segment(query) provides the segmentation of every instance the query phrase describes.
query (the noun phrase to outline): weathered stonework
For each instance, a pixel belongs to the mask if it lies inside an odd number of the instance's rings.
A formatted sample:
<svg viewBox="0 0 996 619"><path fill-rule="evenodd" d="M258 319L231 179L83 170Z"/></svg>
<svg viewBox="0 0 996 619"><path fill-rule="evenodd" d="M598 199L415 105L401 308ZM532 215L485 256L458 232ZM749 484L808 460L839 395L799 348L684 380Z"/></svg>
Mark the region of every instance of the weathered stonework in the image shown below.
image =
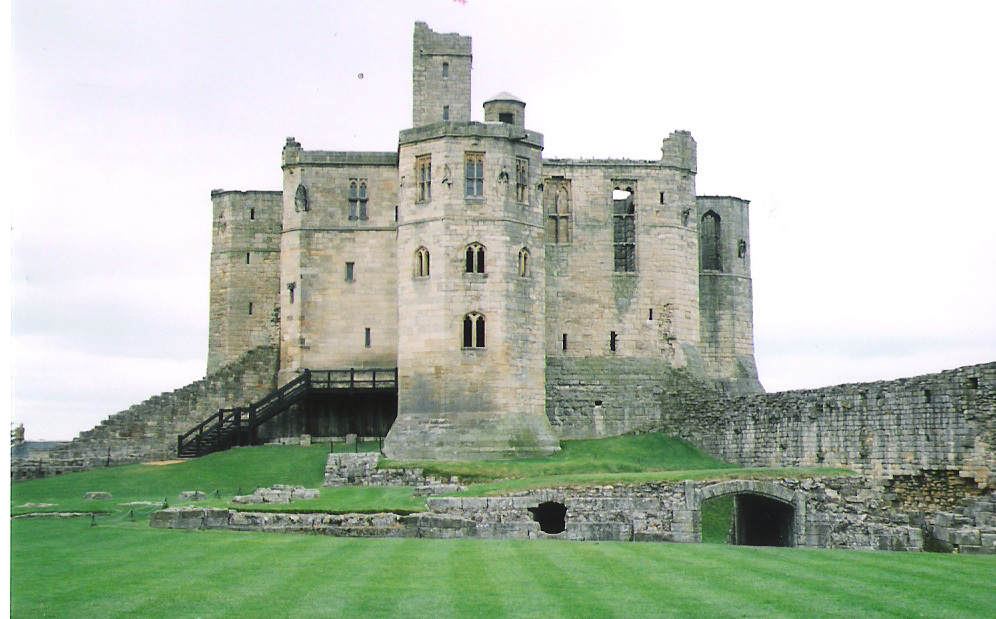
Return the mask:
<svg viewBox="0 0 996 619"><path fill-rule="evenodd" d="M926 514L903 509L879 479L843 478L709 481L536 490L497 497L431 497L426 500L429 511L410 514L288 514L243 512L191 508L162 510L152 515L150 525L163 528L212 528L248 531L302 532L355 537L401 537L491 539L554 539L584 541L633 541L695 543L701 540L701 512L704 501L725 496L759 499L782 507L786 514L774 538L779 546L876 550L923 551L929 543L934 549L996 555L996 520L993 494L965 504L959 513ZM749 502L735 508L734 519L750 519Z"/></svg>
<svg viewBox="0 0 996 619"><path fill-rule="evenodd" d="M714 457L744 466L767 467L846 467L866 475L897 479L951 472L976 486L976 490L991 489L996 482L996 362L911 378L751 396L725 397L685 381L668 385L662 398L661 431L685 438ZM963 497L969 490L954 492ZM916 486L926 479L912 481Z"/></svg>
<svg viewBox="0 0 996 619"><path fill-rule="evenodd" d="M277 348L261 347L244 354L239 360L204 378L178 390L153 397L124 411L110 416L98 426L82 433L68 445L48 452L44 458L31 458L12 462L11 480L29 479L104 467L176 458L176 436L223 407L246 404L260 398L276 387Z"/></svg>
<svg viewBox="0 0 996 619"><path fill-rule="evenodd" d="M662 141L660 160L542 159L543 135L525 127L525 102L504 91L485 102L484 123L470 120L472 45L469 36L436 33L419 21L413 36L413 127L401 131L395 152L307 151L292 137L284 145L282 199L273 192L214 192L214 233L209 370L262 342L277 342L281 354L277 383L284 384L305 369L398 367L397 416L383 446L388 457L403 459L460 459L528 457L556 452L559 438L608 436L645 428L656 418L652 395L630 402L621 392L654 394L657 377L676 367L733 393L761 391L754 366L747 201L695 196L696 143L688 131L675 131ZM709 215L708 256L701 255L700 220ZM588 395L609 405L579 402ZM597 385L578 394L571 386Z"/></svg>

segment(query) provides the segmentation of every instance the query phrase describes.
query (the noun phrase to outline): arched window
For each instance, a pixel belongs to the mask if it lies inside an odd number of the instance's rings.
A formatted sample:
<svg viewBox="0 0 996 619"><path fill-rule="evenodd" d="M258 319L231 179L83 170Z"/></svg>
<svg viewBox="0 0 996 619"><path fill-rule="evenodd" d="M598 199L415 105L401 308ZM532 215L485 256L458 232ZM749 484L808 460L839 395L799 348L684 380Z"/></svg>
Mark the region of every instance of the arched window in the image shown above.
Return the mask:
<svg viewBox="0 0 996 619"><path fill-rule="evenodd" d="M352 221L359 220L367 220L367 183L365 179L350 179L349 184L349 208L348 219Z"/></svg>
<svg viewBox="0 0 996 619"><path fill-rule="evenodd" d="M529 251L527 248L523 248L519 251L518 262L518 273L520 277L527 277L529 273Z"/></svg>
<svg viewBox="0 0 996 619"><path fill-rule="evenodd" d="M700 266L701 270L722 271L721 248L721 219L719 215L710 210L702 216L699 227Z"/></svg>
<svg viewBox="0 0 996 619"><path fill-rule="evenodd" d="M485 318L481 313L473 312L466 315L463 320L463 336L462 340L464 348L485 348Z"/></svg>
<svg viewBox="0 0 996 619"><path fill-rule="evenodd" d="M550 210L548 224L548 241L555 243L571 243L570 224L570 220L571 212L569 190L565 185L561 185L555 192Z"/></svg>
<svg viewBox="0 0 996 619"><path fill-rule="evenodd" d="M303 212L309 210L308 197L308 193L306 188L303 184L299 184L296 190L295 197L295 211Z"/></svg>
<svg viewBox="0 0 996 619"><path fill-rule="evenodd" d="M473 243L467 246L465 254L466 261L465 264L465 272L483 274L485 271L485 248L478 243Z"/></svg>
<svg viewBox="0 0 996 619"><path fill-rule="evenodd" d="M430 257L429 252L426 247L421 247L416 251L415 258L415 277L428 277L430 274Z"/></svg>

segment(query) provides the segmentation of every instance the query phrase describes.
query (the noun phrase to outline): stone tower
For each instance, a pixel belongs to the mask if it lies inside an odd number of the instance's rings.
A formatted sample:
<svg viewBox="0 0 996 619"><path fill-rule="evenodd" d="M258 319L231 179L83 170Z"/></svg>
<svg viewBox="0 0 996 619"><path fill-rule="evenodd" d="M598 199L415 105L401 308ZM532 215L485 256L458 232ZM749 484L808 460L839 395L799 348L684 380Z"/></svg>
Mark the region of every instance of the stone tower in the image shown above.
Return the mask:
<svg viewBox="0 0 996 619"><path fill-rule="evenodd" d="M278 297L280 267L281 191L229 191L215 190L211 192L212 208L212 240L209 331L208 375L239 358L255 347L276 345L279 328Z"/></svg>
<svg viewBox="0 0 996 619"><path fill-rule="evenodd" d="M524 128L523 103L504 93L486 103L485 118L501 115L496 122L470 122L470 38L451 34L435 34L420 22L415 28L413 74L415 127L400 133L398 166L400 183L397 241L399 414L383 446L388 457L398 459L440 458L453 459L510 458L553 453L560 446L545 414L544 312L545 282L542 203L539 189L543 135Z"/></svg>
<svg viewBox="0 0 996 619"><path fill-rule="evenodd" d="M698 227L700 348L705 364L705 373L726 391L734 393L753 393L762 391L754 359L752 288L748 220L748 200L726 196L698 196L696 214Z"/></svg>

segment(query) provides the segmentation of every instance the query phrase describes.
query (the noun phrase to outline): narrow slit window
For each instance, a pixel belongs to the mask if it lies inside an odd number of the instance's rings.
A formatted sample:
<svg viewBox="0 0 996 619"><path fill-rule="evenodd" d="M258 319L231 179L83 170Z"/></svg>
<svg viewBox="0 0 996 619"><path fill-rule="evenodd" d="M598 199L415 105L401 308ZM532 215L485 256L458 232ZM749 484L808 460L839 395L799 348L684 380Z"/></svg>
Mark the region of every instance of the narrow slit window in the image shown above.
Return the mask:
<svg viewBox="0 0 996 619"><path fill-rule="evenodd" d="M702 216L699 227L700 265L702 270L722 271L721 247L721 219L719 215L710 210Z"/></svg>
<svg viewBox="0 0 996 619"><path fill-rule="evenodd" d="M354 282L354 262L345 262L345 282Z"/></svg>
<svg viewBox="0 0 996 619"><path fill-rule="evenodd" d="M365 348L371 348L371 330L368 326L366 329L365 327L364 344Z"/></svg>
<svg viewBox="0 0 996 619"><path fill-rule="evenodd" d="M448 78L449 74L449 63L447 62L443 62L442 65L442 77L444 78Z"/></svg>
<svg viewBox="0 0 996 619"><path fill-rule="evenodd" d="M568 337L566 333L562 334L562 349L563 351L567 351L568 347Z"/></svg>
<svg viewBox="0 0 996 619"><path fill-rule="evenodd" d="M617 333L614 331L610 331L610 351L614 353L617 349Z"/></svg>
<svg viewBox="0 0 996 619"><path fill-rule="evenodd" d="M449 121L449 114L450 108L448 105L444 105L442 109L442 115L443 121Z"/></svg>
<svg viewBox="0 0 996 619"><path fill-rule="evenodd" d="M251 263L251 252L247 252L246 255L246 263L247 265Z"/></svg>
<svg viewBox="0 0 996 619"><path fill-rule="evenodd" d="M648 312L648 320L653 320L653 308L650 308Z"/></svg>
<svg viewBox="0 0 996 619"><path fill-rule="evenodd" d="M249 315L253 315L253 303L251 302L249 302L248 307L248 313Z"/></svg>
<svg viewBox="0 0 996 619"><path fill-rule="evenodd" d="M430 257L428 249L424 247L420 247L416 252L415 257L415 277L428 277L430 274Z"/></svg>
<svg viewBox="0 0 996 619"><path fill-rule="evenodd" d="M286 285L289 293L289 303L294 305L295 299L295 293L296 283L292 282Z"/></svg>
<svg viewBox="0 0 996 619"><path fill-rule="evenodd" d="M253 208L251 209L250 210L250 220L255 220L255 209Z"/></svg>

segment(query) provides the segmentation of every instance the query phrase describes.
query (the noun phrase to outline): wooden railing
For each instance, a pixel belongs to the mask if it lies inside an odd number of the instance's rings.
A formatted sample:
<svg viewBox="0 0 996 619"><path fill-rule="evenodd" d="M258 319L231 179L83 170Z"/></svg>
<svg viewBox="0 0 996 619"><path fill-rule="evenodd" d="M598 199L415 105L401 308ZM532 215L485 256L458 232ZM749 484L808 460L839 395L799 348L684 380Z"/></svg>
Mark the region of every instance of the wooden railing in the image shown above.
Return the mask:
<svg viewBox="0 0 996 619"><path fill-rule="evenodd" d="M312 393L348 390L397 390L397 368L349 369L344 370L304 370L299 376L247 407L226 408L220 410L177 438L177 453L179 457L197 457L236 446L257 444L259 426L286 411Z"/></svg>

